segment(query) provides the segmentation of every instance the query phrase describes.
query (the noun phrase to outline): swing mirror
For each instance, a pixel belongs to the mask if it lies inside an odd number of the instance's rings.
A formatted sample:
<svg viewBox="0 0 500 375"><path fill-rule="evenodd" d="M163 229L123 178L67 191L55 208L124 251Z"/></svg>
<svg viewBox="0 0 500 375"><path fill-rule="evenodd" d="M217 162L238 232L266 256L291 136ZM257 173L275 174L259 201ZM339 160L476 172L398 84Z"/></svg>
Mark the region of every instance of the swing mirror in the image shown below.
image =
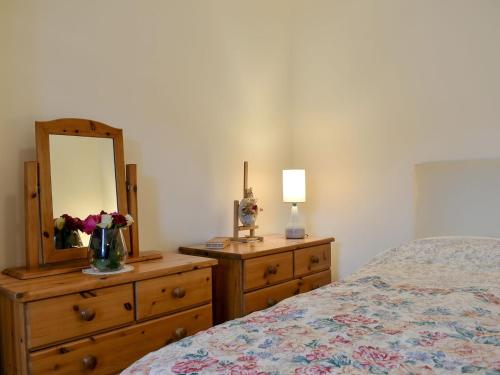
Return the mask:
<svg viewBox="0 0 500 375"><path fill-rule="evenodd" d="M47 122L36 122L36 140L39 171L42 258L44 264L86 258L89 235L72 229L71 219L61 220L62 214L84 219L90 214L97 214L101 211L127 213L127 204L122 130L94 121L79 119L61 119Z"/></svg>

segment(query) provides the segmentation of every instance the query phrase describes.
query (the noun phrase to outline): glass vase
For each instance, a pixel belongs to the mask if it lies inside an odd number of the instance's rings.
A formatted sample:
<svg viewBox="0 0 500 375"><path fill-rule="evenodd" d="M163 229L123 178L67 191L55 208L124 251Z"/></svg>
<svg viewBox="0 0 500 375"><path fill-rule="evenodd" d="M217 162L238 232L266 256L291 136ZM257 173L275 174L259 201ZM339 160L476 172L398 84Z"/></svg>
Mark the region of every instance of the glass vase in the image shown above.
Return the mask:
<svg viewBox="0 0 500 375"><path fill-rule="evenodd" d="M123 234L123 228L118 228L106 229L96 228L92 234L89 243L88 251L89 263L94 270L101 272L117 271L123 268L125 264L128 252Z"/></svg>
<svg viewBox="0 0 500 375"><path fill-rule="evenodd" d="M64 228L60 230L56 228L54 230L54 241L56 249L63 249L83 247L83 244L80 236L77 230L71 230Z"/></svg>

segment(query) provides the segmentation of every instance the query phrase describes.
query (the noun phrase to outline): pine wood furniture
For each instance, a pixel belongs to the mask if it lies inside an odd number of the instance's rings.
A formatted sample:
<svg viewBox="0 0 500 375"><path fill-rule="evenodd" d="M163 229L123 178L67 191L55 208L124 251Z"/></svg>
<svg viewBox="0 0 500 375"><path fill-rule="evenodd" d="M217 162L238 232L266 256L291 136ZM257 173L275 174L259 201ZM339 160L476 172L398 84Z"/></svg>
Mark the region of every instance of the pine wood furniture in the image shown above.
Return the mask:
<svg viewBox="0 0 500 375"><path fill-rule="evenodd" d="M212 326L212 276L211 267L217 263L215 259L196 257L165 252L162 259L134 263L134 271L117 275L96 277L76 272L28 280L20 280L0 274L0 342L3 374L116 374L144 355L174 341Z"/></svg>
<svg viewBox="0 0 500 375"><path fill-rule="evenodd" d="M212 325L212 284L211 268L217 260L177 254L139 251L137 188L137 168L134 164L124 165L124 156L122 130L96 121L81 119L60 119L46 122L36 122L37 161L25 162L25 200L26 266L4 270L0 278L0 351L1 369L4 374L115 374L149 352ZM93 276L82 274L81 269L89 266L86 246L59 249L54 237L54 202L61 197L71 198L57 210L69 210L72 203L77 203L84 210L89 210L89 201L77 196L72 189L54 191L52 181L76 178L70 172L77 171L77 178L85 174L78 168L95 149L80 151L80 159L67 162L68 170L55 163L62 160L51 146L61 141L107 145L107 158L96 160L93 166L112 165L106 172L100 171L113 190L109 191L111 206L97 200L100 207L113 206L122 214L130 213L135 221L125 238L129 251L129 263L135 263L133 272L104 276ZM63 156L77 154L73 146L63 150ZM90 186L93 181L81 180Z"/></svg>
<svg viewBox="0 0 500 375"><path fill-rule="evenodd" d="M203 245L181 247L180 252L186 254L209 257L218 260L218 264L214 269L213 297L214 301L214 320L216 324L240 317L255 311L269 307L284 299L300 293L306 292L331 282L331 244L335 238L320 238L308 237L304 239L296 240L287 239L280 235L264 236L264 240L250 243L232 242L230 246L224 249L208 249Z"/></svg>
<svg viewBox="0 0 500 375"><path fill-rule="evenodd" d="M24 172L25 225L25 244L26 266L6 269L2 272L18 279L29 279L71 272L84 268L88 266L86 247L63 249L55 249L54 243L53 206L53 201L51 180L50 135L61 135L77 137L105 138L113 140L113 150L115 170L117 211L123 214L131 214L135 221L128 231L125 238L129 251L129 262L135 262L162 257L158 251L140 251L139 246L138 228L139 224L138 215L137 190L137 167L134 163L125 165L124 160L123 135L122 129L115 128L97 121L84 119L65 118L49 121L37 121L35 124L37 161L25 161Z"/></svg>

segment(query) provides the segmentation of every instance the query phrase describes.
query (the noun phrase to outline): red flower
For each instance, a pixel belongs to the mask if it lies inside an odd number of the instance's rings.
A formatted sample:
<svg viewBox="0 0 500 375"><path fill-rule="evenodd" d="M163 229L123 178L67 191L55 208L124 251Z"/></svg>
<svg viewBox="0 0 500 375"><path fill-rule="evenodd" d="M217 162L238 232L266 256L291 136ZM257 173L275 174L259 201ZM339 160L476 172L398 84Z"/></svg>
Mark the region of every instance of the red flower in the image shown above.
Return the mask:
<svg viewBox="0 0 500 375"><path fill-rule="evenodd" d="M124 215L123 215L115 212L110 215L113 217L113 224L117 226L118 227L122 227L127 225L127 221Z"/></svg>
<svg viewBox="0 0 500 375"><path fill-rule="evenodd" d="M196 359L190 360L185 360L174 363L176 364L172 368L172 372L183 374L195 373L199 372L205 368L209 367L214 364L218 362L215 358L208 358L207 359L201 360Z"/></svg>
<svg viewBox="0 0 500 375"><path fill-rule="evenodd" d="M67 214L62 215L62 216L65 220L65 222L64 227L71 231L79 230L83 230L83 225L82 220L76 217L74 218Z"/></svg>

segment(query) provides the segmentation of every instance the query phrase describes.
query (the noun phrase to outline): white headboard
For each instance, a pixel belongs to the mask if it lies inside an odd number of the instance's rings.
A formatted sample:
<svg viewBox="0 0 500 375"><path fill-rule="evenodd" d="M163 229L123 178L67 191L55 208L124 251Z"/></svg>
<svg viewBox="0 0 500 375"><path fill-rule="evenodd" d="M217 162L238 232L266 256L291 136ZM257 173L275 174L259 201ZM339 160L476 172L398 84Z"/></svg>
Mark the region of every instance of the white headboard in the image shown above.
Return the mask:
<svg viewBox="0 0 500 375"><path fill-rule="evenodd" d="M415 238L446 235L467 235L500 237L500 160L495 159L491 160L480 160L433 162L415 165Z"/></svg>

